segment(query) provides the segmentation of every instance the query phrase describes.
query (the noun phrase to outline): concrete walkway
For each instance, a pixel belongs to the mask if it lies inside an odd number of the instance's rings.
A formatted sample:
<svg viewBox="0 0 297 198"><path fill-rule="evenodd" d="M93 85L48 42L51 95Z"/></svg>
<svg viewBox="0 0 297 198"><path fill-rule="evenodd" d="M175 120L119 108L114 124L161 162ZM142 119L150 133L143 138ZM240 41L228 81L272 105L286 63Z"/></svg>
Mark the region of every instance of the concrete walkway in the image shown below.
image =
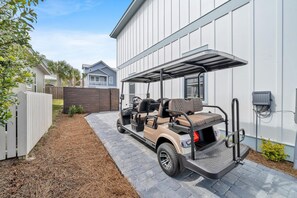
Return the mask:
<svg viewBox="0 0 297 198"><path fill-rule="evenodd" d="M166 197L170 198L181 197L185 198L188 197L257 197L261 198L268 197L289 197L293 198L297 197L297 179L285 174L247 160L244 161L244 165L240 165L227 174L221 180L210 180L190 171L185 171L180 177L175 179L167 176L159 166L155 152L138 141L129 134L120 134L116 128L116 121L118 117L118 112L110 112L106 113L91 114L85 118L103 143L113 159L122 173L131 183L142 197Z"/></svg>

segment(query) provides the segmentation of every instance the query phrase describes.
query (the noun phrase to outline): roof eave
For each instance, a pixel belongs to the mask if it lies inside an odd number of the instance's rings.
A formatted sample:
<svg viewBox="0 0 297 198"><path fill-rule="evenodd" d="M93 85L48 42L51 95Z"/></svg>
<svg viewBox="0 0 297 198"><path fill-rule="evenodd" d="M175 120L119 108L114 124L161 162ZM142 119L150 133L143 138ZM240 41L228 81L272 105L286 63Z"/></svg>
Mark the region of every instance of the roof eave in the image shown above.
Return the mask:
<svg viewBox="0 0 297 198"><path fill-rule="evenodd" d="M145 1L146 0L133 0L121 18L118 22L114 29L113 30L110 35L111 38L115 38L115 40L125 26L130 20L138 10Z"/></svg>

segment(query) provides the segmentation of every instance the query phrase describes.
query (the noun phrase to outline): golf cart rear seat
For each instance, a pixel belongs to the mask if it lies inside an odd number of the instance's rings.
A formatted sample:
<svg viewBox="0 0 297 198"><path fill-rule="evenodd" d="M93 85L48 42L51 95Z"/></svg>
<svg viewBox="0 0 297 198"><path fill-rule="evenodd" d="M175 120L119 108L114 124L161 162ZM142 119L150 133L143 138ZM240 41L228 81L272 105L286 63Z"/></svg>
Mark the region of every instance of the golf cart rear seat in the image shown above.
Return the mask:
<svg viewBox="0 0 297 198"><path fill-rule="evenodd" d="M174 128L174 126L179 125L186 127L190 127L191 126L190 122L191 122L194 129L197 130L203 129L217 124L223 122L224 122L224 120L221 115L213 113L201 112L203 110L203 106L202 102L200 98L194 98L190 100L180 99L172 99L169 103L169 111L173 118L173 124L170 125Z"/></svg>

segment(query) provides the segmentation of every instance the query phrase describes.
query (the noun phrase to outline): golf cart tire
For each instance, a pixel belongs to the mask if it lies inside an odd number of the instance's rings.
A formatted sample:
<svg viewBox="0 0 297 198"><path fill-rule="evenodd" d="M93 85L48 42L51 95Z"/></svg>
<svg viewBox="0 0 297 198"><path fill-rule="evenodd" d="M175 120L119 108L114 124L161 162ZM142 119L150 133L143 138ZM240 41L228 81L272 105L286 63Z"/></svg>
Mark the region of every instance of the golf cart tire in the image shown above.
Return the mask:
<svg viewBox="0 0 297 198"><path fill-rule="evenodd" d="M122 127L122 125L119 119L117 121L117 128L118 132L123 133L125 133L125 131Z"/></svg>
<svg viewBox="0 0 297 198"><path fill-rule="evenodd" d="M175 177L181 172L179 165L180 166L178 158L178 154L177 154L176 150L172 144L166 142L164 143L163 143L158 147L157 152L158 160L159 164L164 172L165 172L168 176ZM166 165L162 165L162 160L164 164L164 155L166 155L167 153L167 157L170 159L171 165L168 166L168 163L166 169ZM162 154L163 156L163 157L161 156ZM162 157L163 159L163 160L161 159Z"/></svg>

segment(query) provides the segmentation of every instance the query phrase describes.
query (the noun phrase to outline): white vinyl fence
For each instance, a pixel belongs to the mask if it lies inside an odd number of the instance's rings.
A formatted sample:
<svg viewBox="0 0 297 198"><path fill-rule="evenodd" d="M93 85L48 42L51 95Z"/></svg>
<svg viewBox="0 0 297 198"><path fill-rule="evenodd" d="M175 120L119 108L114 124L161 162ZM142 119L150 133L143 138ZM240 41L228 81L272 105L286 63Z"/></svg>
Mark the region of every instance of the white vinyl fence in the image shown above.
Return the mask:
<svg viewBox="0 0 297 198"><path fill-rule="evenodd" d="M52 95L48 94L41 93L25 92L20 92L18 95L19 101L19 105L11 108L13 114L13 118L9 121L6 127L0 127L0 160L16 157L25 156L29 153L40 139L48 130L52 123Z"/></svg>

